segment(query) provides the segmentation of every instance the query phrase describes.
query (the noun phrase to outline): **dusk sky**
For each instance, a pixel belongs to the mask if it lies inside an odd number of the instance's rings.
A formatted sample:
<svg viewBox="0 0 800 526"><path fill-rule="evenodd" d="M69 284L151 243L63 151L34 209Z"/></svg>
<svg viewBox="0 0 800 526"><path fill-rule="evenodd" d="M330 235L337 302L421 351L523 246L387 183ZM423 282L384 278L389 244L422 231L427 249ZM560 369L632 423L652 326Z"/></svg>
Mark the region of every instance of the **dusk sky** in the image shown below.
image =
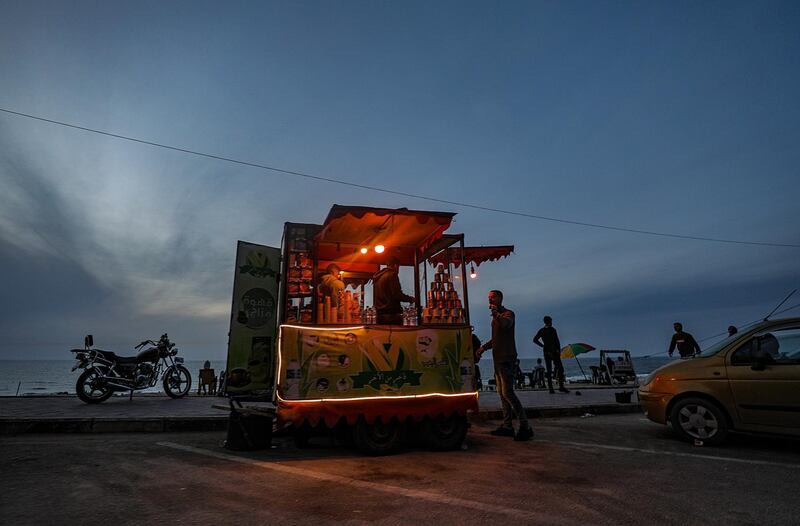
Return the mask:
<svg viewBox="0 0 800 526"><path fill-rule="evenodd" d="M0 108L163 144L344 181L541 216L675 234L800 246L800 2L388 2L4 1L0 6ZM279 246L284 221L322 223L332 204L414 208L458 212L452 231L466 233L468 244L515 244L516 252L506 260L482 265L470 289L472 319L481 338L489 336L486 292L497 287L517 314L517 340L523 359L541 355L530 341L545 314L551 315L564 343L584 341L600 348L627 349L638 355L664 353L677 320L699 340L763 316L800 283L800 248L723 243L634 234L506 215L310 180L153 147L0 112L0 359L63 358L91 331L98 346L121 351L168 331L188 359L221 359L226 352L236 240ZM800 304L800 292L784 305Z"/></svg>

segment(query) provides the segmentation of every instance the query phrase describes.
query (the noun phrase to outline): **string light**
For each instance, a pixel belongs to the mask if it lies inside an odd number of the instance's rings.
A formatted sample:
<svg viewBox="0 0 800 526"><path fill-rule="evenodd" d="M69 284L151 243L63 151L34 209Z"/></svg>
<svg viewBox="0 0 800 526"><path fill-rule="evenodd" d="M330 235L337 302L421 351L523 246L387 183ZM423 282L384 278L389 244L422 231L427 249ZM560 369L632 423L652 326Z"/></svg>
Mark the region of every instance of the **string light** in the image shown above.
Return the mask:
<svg viewBox="0 0 800 526"><path fill-rule="evenodd" d="M379 254L383 253L385 249L385 247L384 246L379 244L374 247L375 252Z"/></svg>
<svg viewBox="0 0 800 526"><path fill-rule="evenodd" d="M477 273L474 267L474 265L471 265L470 272L470 278L474 279L477 278Z"/></svg>
<svg viewBox="0 0 800 526"><path fill-rule="evenodd" d="M369 248L363 247L360 249L360 253L363 254L367 254Z"/></svg>

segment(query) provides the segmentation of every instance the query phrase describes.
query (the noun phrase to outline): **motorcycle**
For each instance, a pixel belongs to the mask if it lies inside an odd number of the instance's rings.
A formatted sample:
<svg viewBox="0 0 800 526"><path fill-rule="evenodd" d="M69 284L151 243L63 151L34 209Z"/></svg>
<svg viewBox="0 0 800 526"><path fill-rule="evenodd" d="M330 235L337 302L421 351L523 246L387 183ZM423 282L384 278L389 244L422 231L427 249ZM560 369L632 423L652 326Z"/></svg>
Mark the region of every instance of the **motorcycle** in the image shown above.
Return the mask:
<svg viewBox="0 0 800 526"><path fill-rule="evenodd" d="M135 349L140 350L136 356L130 357L119 356L113 352L93 348L93 335L86 335L84 349L72 349L77 362L71 370L85 369L80 375L76 384L76 391L79 398L87 404L101 403L109 398L114 392L129 391L132 399L133 391L154 387L161 377L165 393L172 398L181 398L191 390L191 374L183 365L183 358L176 356L178 350L165 332L158 341L146 340L137 345Z"/></svg>

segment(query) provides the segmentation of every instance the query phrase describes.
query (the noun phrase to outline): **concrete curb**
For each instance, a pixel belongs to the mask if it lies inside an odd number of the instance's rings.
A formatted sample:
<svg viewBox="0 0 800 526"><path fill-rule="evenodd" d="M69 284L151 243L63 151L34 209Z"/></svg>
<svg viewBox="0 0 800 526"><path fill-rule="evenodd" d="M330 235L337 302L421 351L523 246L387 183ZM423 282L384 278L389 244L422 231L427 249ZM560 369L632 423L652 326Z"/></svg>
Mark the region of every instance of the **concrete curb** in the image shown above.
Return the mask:
<svg viewBox="0 0 800 526"><path fill-rule="evenodd" d="M118 418L65 418L25 419L0 419L0 436L16 435L28 433L116 433L151 432L208 431L226 430L228 418L226 414L212 417L170 417L122 419Z"/></svg>
<svg viewBox="0 0 800 526"><path fill-rule="evenodd" d="M641 404L635 403L628 404L603 404L563 407L555 407L525 408L527 418L550 418L582 416L588 414L595 415L618 414L638 413L642 412ZM503 418L502 409L480 411L472 416L479 421L489 420L498 420Z"/></svg>
<svg viewBox="0 0 800 526"><path fill-rule="evenodd" d="M10 436L31 433L118 433L151 432L214 431L226 430L229 415L220 412L220 416L129 418L0 418L0 436ZM549 418L582 416L586 414L599 415L632 413L641 412L641 406L635 402L630 404L609 404L566 407L556 407L526 408L526 413L529 418ZM502 419L502 412L499 408L480 411L471 415L471 419L481 421Z"/></svg>

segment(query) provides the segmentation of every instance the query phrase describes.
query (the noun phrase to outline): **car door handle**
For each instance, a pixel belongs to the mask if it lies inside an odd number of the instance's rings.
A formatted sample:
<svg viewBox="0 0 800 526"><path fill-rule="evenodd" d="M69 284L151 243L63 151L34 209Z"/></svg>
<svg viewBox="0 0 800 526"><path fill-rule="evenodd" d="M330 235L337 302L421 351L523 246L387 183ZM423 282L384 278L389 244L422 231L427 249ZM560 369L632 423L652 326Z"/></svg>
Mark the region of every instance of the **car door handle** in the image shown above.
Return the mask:
<svg viewBox="0 0 800 526"><path fill-rule="evenodd" d="M719 376L722 374L718 371L714 371L713 374L715 376Z"/></svg>

